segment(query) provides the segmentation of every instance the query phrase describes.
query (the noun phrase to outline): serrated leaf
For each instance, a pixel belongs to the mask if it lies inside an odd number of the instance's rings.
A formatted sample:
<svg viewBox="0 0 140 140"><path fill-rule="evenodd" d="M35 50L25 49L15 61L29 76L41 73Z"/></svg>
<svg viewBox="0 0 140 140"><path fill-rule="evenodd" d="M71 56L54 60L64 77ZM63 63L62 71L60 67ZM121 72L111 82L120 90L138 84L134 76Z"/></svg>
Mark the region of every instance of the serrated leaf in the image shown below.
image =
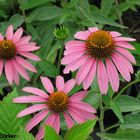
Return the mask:
<svg viewBox="0 0 140 140"><path fill-rule="evenodd" d="M55 128L53 128L50 126L46 125L45 128L45 135L44 140L62 140L60 136L58 135L54 129Z"/></svg>
<svg viewBox="0 0 140 140"><path fill-rule="evenodd" d="M110 107L118 118L122 123L124 122L123 117L123 116L119 107L115 102L111 101L110 103Z"/></svg>
<svg viewBox="0 0 140 140"><path fill-rule="evenodd" d="M16 89L14 91L7 95L9 96L5 97L3 101L1 102L0 103L0 132L6 134L11 134L16 135L18 133L20 126L25 126L25 123L28 121L29 117L30 116L19 118L17 118L16 115L22 110L26 108L26 105L22 104L16 104L12 102L13 98L17 97L18 95Z"/></svg>
<svg viewBox="0 0 140 140"><path fill-rule="evenodd" d="M16 139L17 140L35 140L34 136L30 133L25 130L24 128L20 127L20 130L18 135Z"/></svg>
<svg viewBox="0 0 140 140"><path fill-rule="evenodd" d="M32 12L27 18L29 22L37 21L41 21L50 20L59 16L63 13L61 8L54 6L48 6L50 7L46 6L41 6L43 7L39 7L32 11Z"/></svg>
<svg viewBox="0 0 140 140"><path fill-rule="evenodd" d="M40 68L45 74L46 76L51 77L56 77L59 73L57 67L48 61L47 60L43 60L45 61L42 61L38 63Z"/></svg>
<svg viewBox="0 0 140 140"><path fill-rule="evenodd" d="M46 3L49 2L54 2L54 0L23 0L25 1L21 1L23 2L19 4L22 4L20 5L22 9L26 10L31 9Z"/></svg>
<svg viewBox="0 0 140 140"><path fill-rule="evenodd" d="M133 97L124 95L122 96L121 96L114 100L115 102L119 107L122 113L123 112L128 112L133 111L140 110L140 100L137 99Z"/></svg>
<svg viewBox="0 0 140 140"><path fill-rule="evenodd" d="M96 123L96 119L92 120L90 120L84 123L80 124L78 124L74 126L68 131L64 137L64 140L86 140L91 132L92 132L94 127Z"/></svg>
<svg viewBox="0 0 140 140"><path fill-rule="evenodd" d="M140 114L128 114L130 115L126 115L124 118L124 123L120 124L121 129L128 129L126 128L133 129L140 129Z"/></svg>

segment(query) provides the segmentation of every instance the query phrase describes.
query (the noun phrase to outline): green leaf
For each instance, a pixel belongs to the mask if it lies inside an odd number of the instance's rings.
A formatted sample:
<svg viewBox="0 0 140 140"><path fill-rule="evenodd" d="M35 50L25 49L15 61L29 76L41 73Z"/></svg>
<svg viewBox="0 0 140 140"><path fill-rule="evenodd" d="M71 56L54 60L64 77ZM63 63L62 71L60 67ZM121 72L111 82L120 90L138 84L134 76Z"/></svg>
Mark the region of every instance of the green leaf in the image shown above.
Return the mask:
<svg viewBox="0 0 140 140"><path fill-rule="evenodd" d="M8 16L9 15L5 15L7 14L2 10L0 8L0 17L7 18Z"/></svg>
<svg viewBox="0 0 140 140"><path fill-rule="evenodd" d="M115 100L114 99L115 102L119 107L122 113L123 112L128 112L133 111L140 110L140 100L137 99L133 97L124 95L119 97Z"/></svg>
<svg viewBox="0 0 140 140"><path fill-rule="evenodd" d="M46 60L42 60L44 61L40 61L38 64L40 68L45 74L46 76L50 77L54 77L55 78L59 73L57 67L48 61Z"/></svg>
<svg viewBox="0 0 140 140"><path fill-rule="evenodd" d="M58 17L63 13L61 8L54 6L48 6L50 7L46 6L41 6L43 7L39 7L32 11L32 12L27 18L29 22L38 21L50 20L54 18Z"/></svg>
<svg viewBox="0 0 140 140"><path fill-rule="evenodd" d="M16 135L18 133L20 126L24 126L27 121L29 120L29 116L24 117L20 118L17 118L16 115L22 110L26 108L26 105L22 104L17 104L12 102L13 98L17 97L18 95L17 90L16 92L16 88L12 93L8 94L8 96L4 98L5 99L1 102L0 103L0 132L6 134L11 134Z"/></svg>
<svg viewBox="0 0 140 140"><path fill-rule="evenodd" d="M54 0L24 0L24 2L23 0L21 4L20 2L21 9L27 10L30 9L34 8L49 2L54 2Z"/></svg>
<svg viewBox="0 0 140 140"><path fill-rule="evenodd" d="M58 135L54 129L55 128L53 128L50 126L46 125L45 128L45 135L44 140L62 140L62 138Z"/></svg>
<svg viewBox="0 0 140 140"><path fill-rule="evenodd" d="M114 134L110 134L108 133L104 134L104 140L140 140L140 130L127 129L125 130L117 130L119 131Z"/></svg>
<svg viewBox="0 0 140 140"><path fill-rule="evenodd" d="M140 129L140 114L129 114L128 116L127 114L124 118L124 123L123 123L120 125L121 129L128 129L126 128L135 129Z"/></svg>
<svg viewBox="0 0 140 140"><path fill-rule="evenodd" d="M91 132L93 131L93 127L94 127L96 123L96 119L92 120L90 120L84 123L80 124L78 124L74 126L68 131L64 137L64 140L86 140Z"/></svg>
<svg viewBox="0 0 140 140"><path fill-rule="evenodd" d="M124 122L123 117L121 111L119 107L115 102L111 101L110 103L110 107L118 118L122 123Z"/></svg>
<svg viewBox="0 0 140 140"><path fill-rule="evenodd" d="M24 128L20 127L20 130L18 135L16 139L17 140L35 140L34 136L30 133L25 130Z"/></svg>

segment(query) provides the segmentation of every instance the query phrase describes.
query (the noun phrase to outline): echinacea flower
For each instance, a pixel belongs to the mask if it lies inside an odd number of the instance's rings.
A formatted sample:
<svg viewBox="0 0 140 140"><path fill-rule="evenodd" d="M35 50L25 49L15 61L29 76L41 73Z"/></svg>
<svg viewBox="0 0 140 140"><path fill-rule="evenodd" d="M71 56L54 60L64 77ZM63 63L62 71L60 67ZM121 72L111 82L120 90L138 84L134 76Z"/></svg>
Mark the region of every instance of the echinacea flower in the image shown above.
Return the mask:
<svg viewBox="0 0 140 140"><path fill-rule="evenodd" d="M37 102L40 104L35 104L27 108L20 112L17 116L20 117L39 111L27 124L26 126L26 130L29 131L43 120L44 120L44 124L50 125L50 126L54 127L57 133L59 133L60 129L60 116L62 113L64 117L68 128L71 128L74 124L75 122L80 123L84 122L88 119L93 119L97 117L93 114L96 113L96 110L88 104L82 101L87 94L87 91L82 91L78 92L71 96L69 96L69 92L72 90L75 85L75 80L73 79L70 80L65 83L63 77L59 76L57 76L56 81L56 90L54 90L53 86L50 80L46 77L41 77L41 80L44 87L48 92L50 94L47 94L43 91L37 88L31 87L27 87L23 88L23 91L31 93L36 95L24 96L18 97L13 100L13 102L18 103L32 103ZM36 140L41 140L44 136L44 128L40 127L39 131L36 136Z"/></svg>
<svg viewBox="0 0 140 140"><path fill-rule="evenodd" d="M133 50L135 49L132 45L127 42L131 41L135 41L135 39L126 37L122 37L120 33L115 31L110 31L100 30L96 27L92 28L89 28L85 31L81 31L77 32L74 36L77 40L68 41L65 45L66 50L65 50L63 59L62 59L61 63L66 65L65 70L64 68L64 73L68 73L72 71L78 70L76 77L76 81L78 85L79 84L83 83L83 87L85 90L89 88L96 76L97 76L98 83L100 90L102 94L106 94L108 90L108 86L109 82L110 82L112 89L116 92L118 91L119 87L119 73L121 74L123 78L127 81L131 81L130 73L132 74L134 71L131 63L135 64L136 62L134 58L131 53L126 49L130 49Z"/></svg>
<svg viewBox="0 0 140 140"><path fill-rule="evenodd" d="M23 29L21 28L17 29L17 30L14 34L13 31L13 26L11 25L9 26L8 27L6 33L6 38L3 37L1 33L0 34L0 77L4 68L5 72L5 74L8 81L11 85L13 82L14 81L18 86L19 82L19 74L28 81L30 78L26 70L26 69L30 70L28 71L37 72L34 66L27 61L26 62L25 57L36 61L39 61L40 59L39 57L33 54L31 52L39 49L34 42L30 42L31 37L30 36L26 36L22 37L23 31Z"/></svg>

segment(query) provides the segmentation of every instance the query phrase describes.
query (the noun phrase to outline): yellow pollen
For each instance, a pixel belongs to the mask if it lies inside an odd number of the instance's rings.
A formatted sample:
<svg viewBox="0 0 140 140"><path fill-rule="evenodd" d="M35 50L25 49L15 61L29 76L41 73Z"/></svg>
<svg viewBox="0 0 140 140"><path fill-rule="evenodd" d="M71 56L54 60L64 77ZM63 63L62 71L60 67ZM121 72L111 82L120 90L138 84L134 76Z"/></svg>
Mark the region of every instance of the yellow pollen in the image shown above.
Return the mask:
<svg viewBox="0 0 140 140"><path fill-rule="evenodd" d="M8 40L2 40L4 41L0 41L0 58L3 59L8 60L9 59L13 59L11 58L15 57L16 53L16 47L13 43L12 41Z"/></svg>
<svg viewBox="0 0 140 140"><path fill-rule="evenodd" d="M89 54L94 57L97 58L102 59L100 58L105 58L110 56L114 50L115 47L114 42L112 37L109 33L109 32L102 30L98 30L100 31L93 32L88 38L86 43L87 49L88 54Z"/></svg>
<svg viewBox="0 0 140 140"><path fill-rule="evenodd" d="M67 94L63 93L65 92L60 92L58 91L53 93L49 96L48 100L47 104L48 104L49 109L52 110L52 111L57 113L62 112L66 110L68 106L68 98Z"/></svg>

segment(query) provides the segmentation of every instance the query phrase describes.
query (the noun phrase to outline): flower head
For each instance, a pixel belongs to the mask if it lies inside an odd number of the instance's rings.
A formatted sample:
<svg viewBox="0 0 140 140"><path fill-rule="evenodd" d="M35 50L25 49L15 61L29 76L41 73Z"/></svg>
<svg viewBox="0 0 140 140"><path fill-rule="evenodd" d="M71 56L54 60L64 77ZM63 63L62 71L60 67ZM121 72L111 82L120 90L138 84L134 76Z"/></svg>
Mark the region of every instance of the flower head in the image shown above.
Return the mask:
<svg viewBox="0 0 140 140"><path fill-rule="evenodd" d="M63 77L59 76L57 76L56 81L56 91L55 91L51 82L47 77L41 77L41 80L44 87L48 92L50 94L47 94L43 91L37 88L31 87L27 87L23 88L23 91L28 92L33 94L35 95L16 97L13 101L13 102L18 103L28 103L39 102L39 104L35 104L27 108L20 112L17 116L20 117L39 111L27 124L26 126L26 130L29 131L44 119L44 124L50 125L50 126L54 127L57 133L59 133L60 127L60 116L62 113L64 117L68 128L71 128L74 124L74 122L81 123L87 120L88 119L92 119L96 117L94 114L95 112L96 114L96 110L88 104L83 102L82 100L83 100L87 93L87 91L82 91L78 92L71 96L68 94L72 89L75 85L75 80L73 79L70 80L65 83ZM41 127L36 137L37 140L39 140L43 138L44 134L44 129L45 128Z"/></svg>
<svg viewBox="0 0 140 140"><path fill-rule="evenodd" d="M133 68L131 63L135 64L136 62L134 58L130 52L126 49L135 49L132 45L127 42L131 41L135 41L135 39L131 38L123 37L122 38L120 33L114 31L110 31L100 30L96 27L93 28L89 28L89 29L85 31L81 31L77 32L74 36L74 37L79 40L73 40L66 43L65 46L66 49L64 53L64 57L61 62L62 64L66 64L67 65L64 70L64 73L68 73L71 71L79 70L78 71L76 78L76 82L79 84L83 83L83 87L85 90L89 88L97 74L97 78L100 90L102 94L106 94L108 90L108 83L110 82L111 86L114 91L117 92L119 88L119 72L127 82L131 80L130 73L132 74L133 72Z"/></svg>
<svg viewBox="0 0 140 140"><path fill-rule="evenodd" d="M23 31L23 29L21 28L17 29L17 30L14 34L13 31L13 26L11 25L9 26L8 27L6 33L6 38L3 37L1 33L0 36L0 76L2 73L4 67L5 71L5 74L8 81L11 85L13 82L13 81L17 84L19 84L19 74L27 80L29 80L30 79L26 70L27 69L33 72L36 72L36 70L34 66L25 60L25 57L28 58L32 59L36 61L39 61L40 59L39 57L31 53L31 52L39 49L34 42L30 42L31 37L29 36L22 37Z"/></svg>

